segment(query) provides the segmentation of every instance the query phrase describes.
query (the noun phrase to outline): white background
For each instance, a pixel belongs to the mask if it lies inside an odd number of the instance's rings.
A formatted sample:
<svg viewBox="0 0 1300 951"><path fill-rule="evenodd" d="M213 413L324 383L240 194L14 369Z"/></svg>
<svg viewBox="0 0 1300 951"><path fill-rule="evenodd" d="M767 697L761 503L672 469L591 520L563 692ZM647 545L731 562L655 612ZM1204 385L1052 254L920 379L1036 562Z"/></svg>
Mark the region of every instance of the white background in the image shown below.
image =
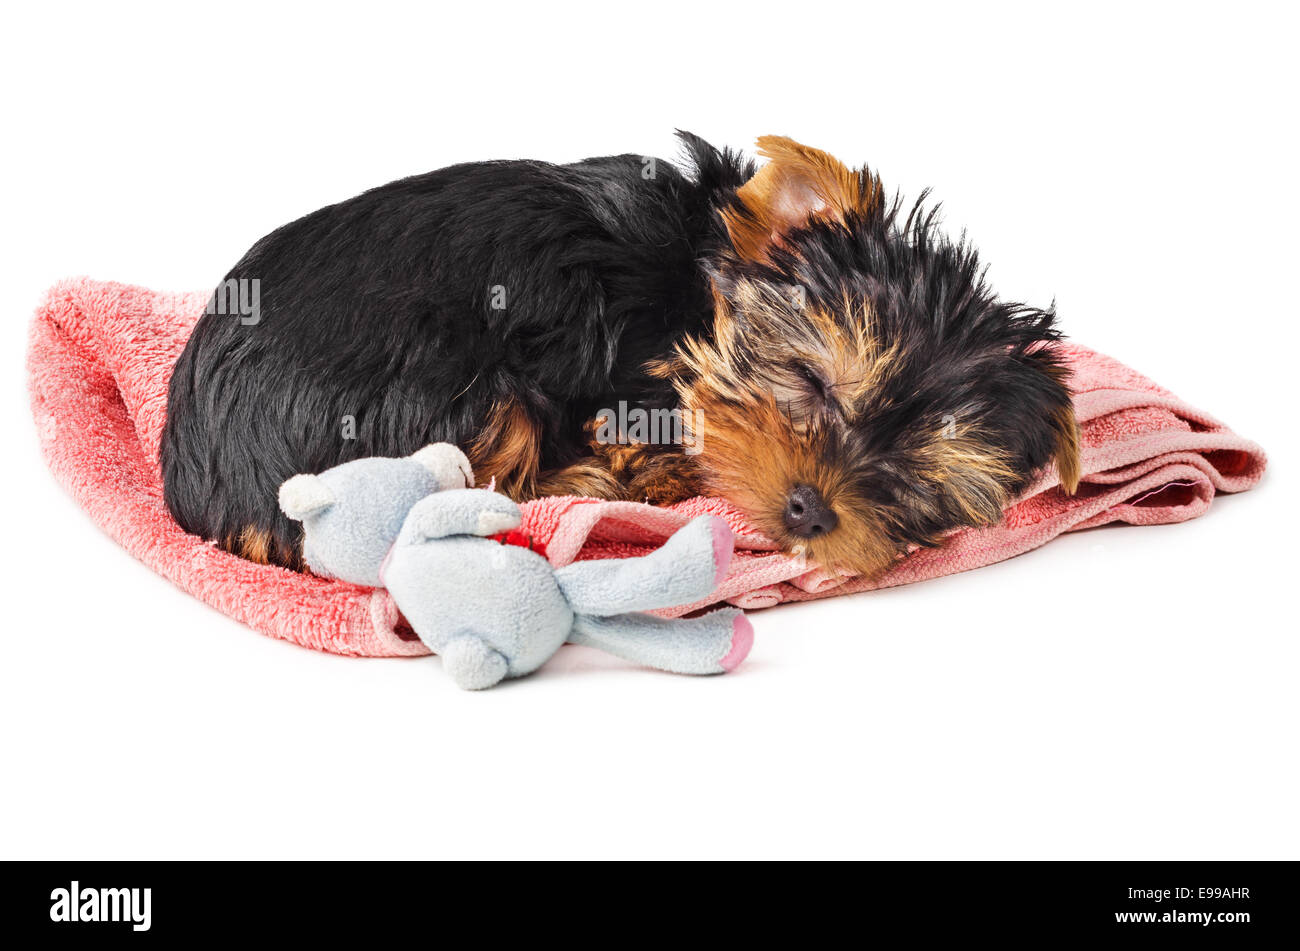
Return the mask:
<svg viewBox="0 0 1300 951"><path fill-rule="evenodd" d="M266 3L136 8L26 4L6 12L3 259L4 637L0 668L0 856L53 858L574 856L1208 858L1299 858L1295 569L1297 167L1293 6L1087 5L1067 14L1036 5L748 4L421 4L407 10L372 2L343 13L317 3L278 11ZM167 585L104 538L44 471L28 411L22 365L27 320L47 284L75 273L175 290L208 289L257 237L291 218L394 178L465 160L524 156L560 161L616 152L672 156L675 126L736 147L779 132L875 167L907 196L933 185L950 227L970 229L1002 294L1045 305L1054 297L1069 334L1136 367L1267 447L1272 467L1255 492L1219 499L1205 518L1176 526L1092 530L993 568L909 588L757 613L754 654L736 675L695 680L637 670L593 652L568 647L538 676L481 694L456 691L434 660L355 660L318 654L259 636Z"/></svg>

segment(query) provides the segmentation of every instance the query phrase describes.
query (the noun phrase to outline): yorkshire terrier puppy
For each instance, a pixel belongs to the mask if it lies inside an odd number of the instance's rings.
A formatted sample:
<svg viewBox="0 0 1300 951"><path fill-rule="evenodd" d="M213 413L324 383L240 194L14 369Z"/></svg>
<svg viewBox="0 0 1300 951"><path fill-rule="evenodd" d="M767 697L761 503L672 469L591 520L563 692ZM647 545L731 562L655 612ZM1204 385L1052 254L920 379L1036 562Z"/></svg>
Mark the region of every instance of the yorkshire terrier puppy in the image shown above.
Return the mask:
<svg viewBox="0 0 1300 951"><path fill-rule="evenodd" d="M682 133L690 168L629 154L559 166L523 160L466 164L391 183L288 224L256 243L218 288L257 288L256 315L214 306L200 319L172 375L161 457L166 503L181 526L249 559L302 568L299 530L276 507L277 487L288 477L368 455L399 456L440 440L466 446L478 478L519 499L554 493L671 502L705 491L731 499L773 540L826 566L874 574L914 547L939 545L956 528L996 523L1004 507L1052 462L1067 492L1078 482L1078 436L1052 312L999 301L986 285L973 248L944 239L920 204L903 219L876 176L780 136L759 139L763 167ZM675 438L648 441L624 430L625 410L673 418Z"/></svg>

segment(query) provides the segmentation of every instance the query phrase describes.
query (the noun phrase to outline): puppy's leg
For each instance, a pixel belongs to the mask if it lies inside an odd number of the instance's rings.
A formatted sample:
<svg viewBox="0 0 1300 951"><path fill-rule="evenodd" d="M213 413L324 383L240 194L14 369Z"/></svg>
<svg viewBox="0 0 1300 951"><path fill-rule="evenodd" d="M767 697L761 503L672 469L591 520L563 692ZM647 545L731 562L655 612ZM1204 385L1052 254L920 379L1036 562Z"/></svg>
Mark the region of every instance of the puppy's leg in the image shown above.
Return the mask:
<svg viewBox="0 0 1300 951"><path fill-rule="evenodd" d="M545 473L540 472L542 431L524 406L512 399L496 404L487 424L470 447L468 454L478 485L487 485L494 479L498 491L519 502L542 496L572 495L614 500L627 499L626 490L606 461L598 457L587 457L567 467Z"/></svg>
<svg viewBox="0 0 1300 951"><path fill-rule="evenodd" d="M486 426L467 452L479 485L484 485L495 478L497 490L517 501L543 496L573 495L612 500L629 500L661 505L674 503L701 493L698 470L692 458L676 446L640 444L604 444L592 440L591 455L561 469L540 473L542 431L527 410L516 400L506 400L494 407Z"/></svg>
<svg viewBox="0 0 1300 951"><path fill-rule="evenodd" d="M702 490L699 471L692 458L676 447L633 444L601 447L609 459L610 468L615 477L625 488L625 498L657 505L666 505L699 495Z"/></svg>
<svg viewBox="0 0 1300 951"><path fill-rule="evenodd" d="M536 485L536 496L570 495L591 497L608 500L626 500L626 489L606 466L596 459L585 459L565 468L548 473L539 479Z"/></svg>
<svg viewBox="0 0 1300 951"><path fill-rule="evenodd" d="M541 454L541 431L529 412L519 401L512 398L497 403L490 413L487 424L470 446L467 453L478 484L485 485L494 480L498 491L517 501L535 497Z"/></svg>
<svg viewBox="0 0 1300 951"><path fill-rule="evenodd" d="M697 468L691 458L670 448L642 445L593 445L593 455L565 468L543 475L536 483L536 495L573 495L665 505L693 497L702 491Z"/></svg>

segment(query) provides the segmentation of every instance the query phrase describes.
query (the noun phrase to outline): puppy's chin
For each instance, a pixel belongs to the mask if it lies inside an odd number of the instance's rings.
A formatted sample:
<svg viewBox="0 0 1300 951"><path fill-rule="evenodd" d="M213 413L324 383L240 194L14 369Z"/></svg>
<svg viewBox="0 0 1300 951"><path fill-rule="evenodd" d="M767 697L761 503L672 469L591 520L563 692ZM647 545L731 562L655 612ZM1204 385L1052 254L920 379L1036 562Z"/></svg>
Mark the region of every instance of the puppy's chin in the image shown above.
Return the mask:
<svg viewBox="0 0 1300 951"><path fill-rule="evenodd" d="M838 525L829 531L809 538L794 534L786 527L783 512L785 493L748 481L728 482L706 477L707 491L730 501L745 514L751 524L788 553L804 557L811 563L833 572L873 577L885 571L901 558L900 551L871 510L841 495L826 494L827 502L838 518Z"/></svg>
<svg viewBox="0 0 1300 951"><path fill-rule="evenodd" d="M753 517L756 524L766 526L765 532L788 553L800 556L829 572L874 577L886 571L900 560L900 552L871 517L860 517L845 506L835 506L841 524L827 533L810 538L802 538L786 531L779 516ZM783 526L778 530L771 530L776 525Z"/></svg>

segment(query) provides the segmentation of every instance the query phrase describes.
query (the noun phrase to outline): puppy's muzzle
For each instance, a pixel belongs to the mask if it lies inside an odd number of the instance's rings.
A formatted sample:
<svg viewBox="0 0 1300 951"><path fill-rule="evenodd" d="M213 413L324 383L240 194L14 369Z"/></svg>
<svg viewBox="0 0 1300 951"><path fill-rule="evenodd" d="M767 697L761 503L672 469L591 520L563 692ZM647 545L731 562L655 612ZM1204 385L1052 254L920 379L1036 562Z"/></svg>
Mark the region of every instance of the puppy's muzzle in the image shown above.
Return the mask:
<svg viewBox="0 0 1300 951"><path fill-rule="evenodd" d="M817 490L807 485L796 485L789 494L783 516L784 524L796 536L809 539L831 532L838 524L838 516L828 505Z"/></svg>

